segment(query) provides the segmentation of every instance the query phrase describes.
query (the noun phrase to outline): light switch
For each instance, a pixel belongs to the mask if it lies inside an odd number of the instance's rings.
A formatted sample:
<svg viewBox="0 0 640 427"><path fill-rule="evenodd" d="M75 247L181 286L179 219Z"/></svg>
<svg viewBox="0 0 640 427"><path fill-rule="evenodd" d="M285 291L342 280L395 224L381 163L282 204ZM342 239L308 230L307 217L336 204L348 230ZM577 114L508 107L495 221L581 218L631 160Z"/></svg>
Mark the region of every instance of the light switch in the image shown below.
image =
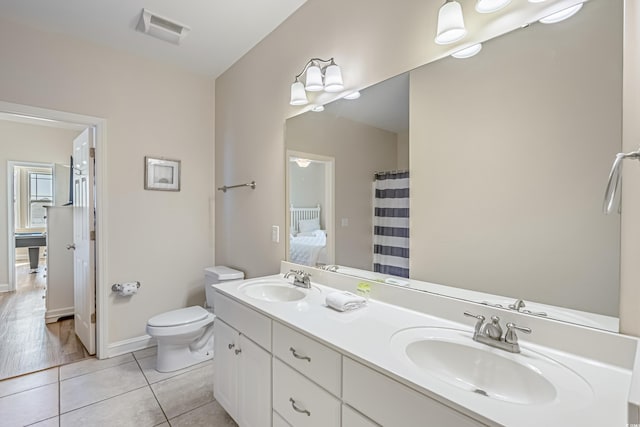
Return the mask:
<svg viewBox="0 0 640 427"><path fill-rule="evenodd" d="M349 225L349 218L342 218L341 221L341 226L344 227L348 227Z"/></svg>
<svg viewBox="0 0 640 427"><path fill-rule="evenodd" d="M279 226L273 225L271 229L271 236L272 242L277 243L279 243Z"/></svg>

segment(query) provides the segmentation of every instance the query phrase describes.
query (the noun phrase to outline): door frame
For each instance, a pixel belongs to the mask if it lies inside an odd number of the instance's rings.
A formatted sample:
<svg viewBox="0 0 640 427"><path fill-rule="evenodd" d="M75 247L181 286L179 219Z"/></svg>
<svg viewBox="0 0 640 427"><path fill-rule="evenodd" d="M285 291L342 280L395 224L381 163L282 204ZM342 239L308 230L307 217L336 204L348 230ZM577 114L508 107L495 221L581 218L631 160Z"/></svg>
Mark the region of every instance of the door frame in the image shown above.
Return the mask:
<svg viewBox="0 0 640 427"><path fill-rule="evenodd" d="M8 250L8 292L15 291L17 288L15 269L16 258L15 253L15 227L16 219L14 214L15 210L11 200L17 196L14 192L15 187L14 178L15 167L33 167L50 168L53 174L54 163L39 162L19 161L8 160L7 163L7 198ZM51 190L55 191L55 187ZM55 193L54 194L55 201Z"/></svg>
<svg viewBox="0 0 640 427"><path fill-rule="evenodd" d="M0 112L41 120L71 123L95 128L95 220L96 240L95 244L96 320L96 358L108 358L108 293L111 289L106 285L107 275L107 244L108 228L107 215L108 209L104 201L107 193L107 133L106 129L107 123L106 119L90 116L36 107L0 101Z"/></svg>

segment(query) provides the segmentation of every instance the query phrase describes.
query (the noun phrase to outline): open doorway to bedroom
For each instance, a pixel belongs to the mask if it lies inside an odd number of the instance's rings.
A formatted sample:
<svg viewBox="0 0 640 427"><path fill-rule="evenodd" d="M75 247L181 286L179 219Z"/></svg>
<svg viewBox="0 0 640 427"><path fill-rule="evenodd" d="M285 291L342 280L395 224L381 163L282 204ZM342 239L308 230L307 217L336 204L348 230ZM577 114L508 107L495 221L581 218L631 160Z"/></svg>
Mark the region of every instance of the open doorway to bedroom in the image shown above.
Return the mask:
<svg viewBox="0 0 640 427"><path fill-rule="evenodd" d="M76 332L74 262L74 232L73 177L79 173L73 165L74 141L82 134L95 134L96 126L90 118L0 102L0 168L4 169L0 175L0 192L5 192L6 206L0 210L0 217L6 225L0 232L0 240L5 242L0 247L0 334L3 344L0 348L0 380L68 363L85 358L97 351L83 344ZM91 305L93 336L99 327L95 298ZM89 209L94 216L95 205ZM91 285L95 289L95 280Z"/></svg>
<svg viewBox="0 0 640 427"><path fill-rule="evenodd" d="M287 155L287 223L289 230L289 235L287 241L287 260L302 265L321 266L334 264L335 260L334 182L334 158L325 156L288 150Z"/></svg>

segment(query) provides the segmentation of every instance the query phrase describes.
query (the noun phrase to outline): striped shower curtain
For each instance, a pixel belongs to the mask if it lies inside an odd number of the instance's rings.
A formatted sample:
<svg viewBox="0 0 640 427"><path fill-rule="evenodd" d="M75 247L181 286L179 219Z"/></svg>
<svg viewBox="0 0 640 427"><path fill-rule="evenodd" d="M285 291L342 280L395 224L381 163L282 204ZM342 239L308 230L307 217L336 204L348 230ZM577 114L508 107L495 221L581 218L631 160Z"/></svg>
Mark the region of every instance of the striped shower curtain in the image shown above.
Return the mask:
<svg viewBox="0 0 640 427"><path fill-rule="evenodd" d="M408 278L409 274L409 172L395 172L377 172L374 177L374 187L375 191L374 202L373 271Z"/></svg>

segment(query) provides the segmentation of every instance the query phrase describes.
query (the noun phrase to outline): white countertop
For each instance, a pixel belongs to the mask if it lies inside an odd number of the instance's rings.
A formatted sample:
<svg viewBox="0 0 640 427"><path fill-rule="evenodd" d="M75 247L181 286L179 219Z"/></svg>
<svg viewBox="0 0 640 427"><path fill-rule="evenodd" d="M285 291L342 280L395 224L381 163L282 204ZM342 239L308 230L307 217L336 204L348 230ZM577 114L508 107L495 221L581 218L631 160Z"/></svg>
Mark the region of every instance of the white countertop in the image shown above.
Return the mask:
<svg viewBox="0 0 640 427"><path fill-rule="evenodd" d="M355 311L342 313L329 308L325 304L326 294L336 289L314 283L315 289L305 291L308 295L302 300L290 302L271 302L250 298L239 290L239 285L253 281L223 283L213 286L220 292L270 317L304 333L373 368L457 410L488 424L523 427L530 426L579 426L583 427L626 426L629 394L631 379L631 370L530 343L521 342L523 353L532 352L544 355L565 366L584 379L591 387L591 395L583 396L579 393L565 393L549 403L531 405L519 404L496 400L458 388L433 376L417 371L415 367L400 359L390 344L393 334L403 329L428 326L463 330L473 333L469 325L454 322L371 299L366 307ZM282 274L267 277L282 279ZM491 351L504 352L487 346Z"/></svg>

